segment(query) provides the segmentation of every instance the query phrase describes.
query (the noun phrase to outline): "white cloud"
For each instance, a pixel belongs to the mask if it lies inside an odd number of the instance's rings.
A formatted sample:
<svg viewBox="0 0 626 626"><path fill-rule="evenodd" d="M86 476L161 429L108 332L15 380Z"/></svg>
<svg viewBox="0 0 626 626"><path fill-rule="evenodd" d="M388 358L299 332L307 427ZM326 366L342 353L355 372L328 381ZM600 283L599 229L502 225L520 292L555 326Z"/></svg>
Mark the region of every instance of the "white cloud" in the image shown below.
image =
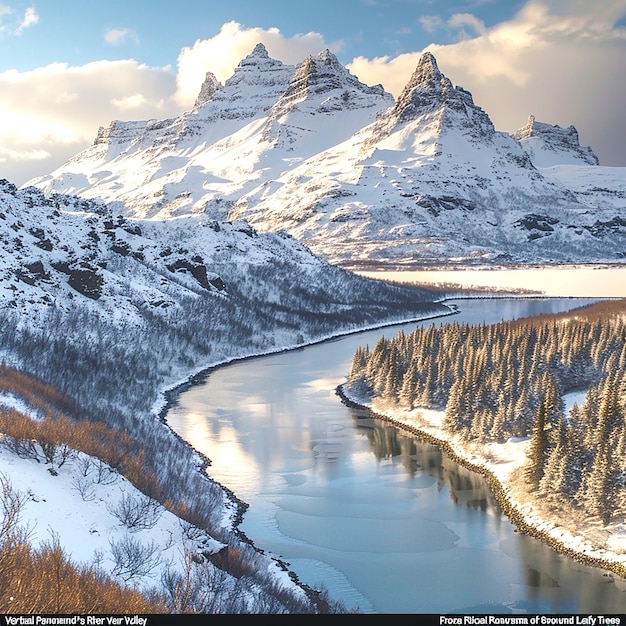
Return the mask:
<svg viewBox="0 0 626 626"><path fill-rule="evenodd" d="M123 111L127 111L133 109L138 109L146 105L147 101L144 95L140 93L136 93L122 98L117 99L113 99L111 102L115 107Z"/></svg>
<svg viewBox="0 0 626 626"><path fill-rule="evenodd" d="M264 43L270 56L290 64L299 63L310 54L315 54L327 48L334 52L339 52L343 46L342 42L327 44L319 33L311 32L287 38L276 28L246 28L234 21L223 25L217 35L209 39L196 41L193 46L183 48L178 58L177 99L181 106L190 106L194 103L207 71L211 71L222 83L231 76L236 65L251 52L257 43Z"/></svg>
<svg viewBox="0 0 626 626"><path fill-rule="evenodd" d="M35 9L31 6L25 10L23 17L6 21L6 17L15 15L15 11L9 5L0 4L0 35L9 36L19 36L29 27L38 23L39 17Z"/></svg>
<svg viewBox="0 0 626 626"><path fill-rule="evenodd" d="M444 26L444 22L440 16L425 15L420 17L418 21L426 32L432 33Z"/></svg>
<svg viewBox="0 0 626 626"><path fill-rule="evenodd" d="M473 15L468 13L459 13L451 16L446 24L455 29L461 29L461 38L468 38L470 35L465 31L464 27L469 26L473 32L473 34L486 35L487 31L484 22Z"/></svg>
<svg viewBox="0 0 626 626"><path fill-rule="evenodd" d="M0 147L0 163L5 163L8 161L17 161L21 162L26 161L36 161L49 159L51 157L50 153L44 150L23 150L21 151Z"/></svg>
<svg viewBox="0 0 626 626"><path fill-rule="evenodd" d="M0 23L4 18L4 16L8 15L12 15L13 11L9 6L2 4L0 4Z"/></svg>
<svg viewBox="0 0 626 626"><path fill-rule="evenodd" d="M563 126L574 124L580 133L582 143L590 144L600 158L601 163L626 165L623 140L626 135L626 93L623 88L622 77L626 75L626 28L617 25L626 15L626 0L607 0L601 3L573 2L569 0L530 0L512 19L487 29L467 15L454 17L447 24L451 27L470 25L481 34L452 44L427 46L436 57L441 70L454 82L472 91L476 103L487 111L498 129L511 132L524 124L529 114L534 114L538 120ZM371 84L380 82L397 97L410 77L422 52L370 59L356 57L348 67L362 80Z"/></svg>
<svg viewBox="0 0 626 626"><path fill-rule="evenodd" d="M10 159L3 165L3 174L17 184L22 184L31 177L50 172L74 154L92 143L100 125L106 125L113 119L145 119L167 117L179 114L181 109L172 101L176 86L174 74L167 68L151 68L130 60L117 61L100 61L77 67L56 63L27 72L7 71L0 74L0 145L3 149L2 157Z"/></svg>
<svg viewBox="0 0 626 626"><path fill-rule="evenodd" d="M38 15L33 7L26 8L26 10L23 18L17 28L16 33L20 34L27 28L38 23L39 19Z"/></svg>
<svg viewBox="0 0 626 626"><path fill-rule="evenodd" d="M125 45L129 40L138 45L139 41L137 34L132 29L124 28L119 29L110 29L105 32L104 39L109 45L118 46Z"/></svg>

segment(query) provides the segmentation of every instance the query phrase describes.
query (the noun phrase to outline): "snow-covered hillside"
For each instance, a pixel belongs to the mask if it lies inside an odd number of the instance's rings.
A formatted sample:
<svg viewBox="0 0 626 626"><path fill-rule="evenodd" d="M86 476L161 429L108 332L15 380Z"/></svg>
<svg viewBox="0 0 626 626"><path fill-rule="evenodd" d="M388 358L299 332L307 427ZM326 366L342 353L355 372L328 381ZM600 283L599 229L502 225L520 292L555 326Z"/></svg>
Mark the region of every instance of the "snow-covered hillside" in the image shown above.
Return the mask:
<svg viewBox="0 0 626 626"><path fill-rule="evenodd" d="M445 311L434 293L361 278L316 258L304 245L283 233L259 234L244 222L219 222L201 214L167 220L135 220L122 217L101 202L54 194L47 197L33 186L21 191L7 181L0 181L0 362L34 376L72 400L71 418L98 421L119 432L126 432L152 454L145 456L146 469L157 478L162 501L176 504L201 522L211 545L223 544L244 555L251 572L236 582L227 570L221 575L236 591L236 598L249 593L250 604L237 610L263 611L264 601L275 610L289 610L277 584L275 560L249 546L234 528L241 505L203 472L207 461L174 435L159 417L167 390L190 379L196 372L231 359L284 349L363 328ZM38 484L28 505L28 519L37 519L37 539L43 538L48 527L65 543L71 525L64 525L68 506L76 506L77 480L97 500L114 504L128 486L118 480L112 493L76 476L83 466L65 465L48 490L47 506L41 506L46 466L35 462L27 466L0 451L0 469L17 488ZM68 550L82 562L105 541L124 540L111 530L111 519L90 498L75 516L95 532L79 551ZM0 393L0 405L27 411L29 404L21 395ZM176 520L163 513L167 528L145 539L161 546ZM183 546L173 533L171 546L160 550L166 564ZM301 593L300 610L316 610ZM78 534L67 541L75 547ZM111 568L109 555L101 562Z"/></svg>
<svg viewBox="0 0 626 626"><path fill-rule="evenodd" d="M293 67L270 58L261 43L241 63L223 86L209 73L193 110L173 120L112 123L107 129L101 128L93 145L51 174L30 182L48 193L61 192L113 202L129 217L170 217L201 213L213 219L245 219L260 231L286 230L327 260L348 266L470 263L615 262L625 258L626 229L620 214L626 190L626 168L601 168L591 148L581 147L575 127L562 128L530 119L514 136L495 130L488 114L475 104L470 92L455 86L440 70L432 54L425 53L397 102L380 87L363 85L328 50Z"/></svg>

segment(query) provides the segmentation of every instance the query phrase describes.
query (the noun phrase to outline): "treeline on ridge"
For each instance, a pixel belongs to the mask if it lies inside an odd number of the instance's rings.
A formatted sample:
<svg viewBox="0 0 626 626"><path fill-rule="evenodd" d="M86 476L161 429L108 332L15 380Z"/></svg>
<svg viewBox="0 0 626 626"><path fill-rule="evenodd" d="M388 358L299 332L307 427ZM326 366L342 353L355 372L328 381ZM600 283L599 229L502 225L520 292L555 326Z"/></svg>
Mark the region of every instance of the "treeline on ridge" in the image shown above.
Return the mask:
<svg viewBox="0 0 626 626"><path fill-rule="evenodd" d="M392 339L382 337L372 349L361 347L355 352L348 383L351 389L388 400L408 409L419 407L446 407L443 428L467 441L504 442L512 437L531 437L525 476L529 487L548 499L566 502L607 523L626 513L626 306L623 300L598 304L570 312L485 325L451 323L419 328L409 334L402 332ZM586 401L580 406L576 403L568 414L564 413L563 394L587 388Z"/></svg>

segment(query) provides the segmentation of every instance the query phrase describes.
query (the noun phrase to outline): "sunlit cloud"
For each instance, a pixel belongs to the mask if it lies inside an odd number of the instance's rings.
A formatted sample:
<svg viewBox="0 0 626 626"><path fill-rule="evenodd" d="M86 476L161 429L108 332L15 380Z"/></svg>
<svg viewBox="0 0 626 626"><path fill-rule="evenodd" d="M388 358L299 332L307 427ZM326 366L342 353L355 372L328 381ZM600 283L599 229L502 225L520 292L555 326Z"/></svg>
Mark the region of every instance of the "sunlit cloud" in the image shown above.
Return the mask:
<svg viewBox="0 0 626 626"><path fill-rule="evenodd" d="M112 104L117 108L121 110L126 111L133 109L138 109L142 107L147 103L146 99L144 95L140 93L136 93L122 98L111 100Z"/></svg>
<svg viewBox="0 0 626 626"><path fill-rule="evenodd" d="M62 164L67 158L92 143L101 125L105 126L115 119L145 119L165 117L180 114L180 109L172 100L176 87L175 76L169 68L151 68L130 60L116 61L100 61L76 67L61 63L56 63L27 72L12 70L0 73L0 142L5 154L23 155L20 159L16 157L3 166L3 176L18 172L16 183L20 183L41 172L41 159L46 159L46 171L51 171ZM23 166L18 168L18 160ZM7 170L9 164L13 169Z"/></svg>
<svg viewBox="0 0 626 626"><path fill-rule="evenodd" d="M4 163L8 161L16 161L20 162L27 161L39 161L48 159L51 157L50 153L44 150L29 150L21 151L0 147L0 163Z"/></svg>

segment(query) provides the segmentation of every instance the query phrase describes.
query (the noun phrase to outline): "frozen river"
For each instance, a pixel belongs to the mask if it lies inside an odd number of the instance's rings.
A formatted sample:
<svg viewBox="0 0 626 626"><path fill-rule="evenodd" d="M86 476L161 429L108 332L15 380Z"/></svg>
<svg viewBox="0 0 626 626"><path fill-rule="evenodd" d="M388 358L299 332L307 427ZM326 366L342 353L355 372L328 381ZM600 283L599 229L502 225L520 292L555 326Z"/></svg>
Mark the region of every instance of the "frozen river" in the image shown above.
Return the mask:
<svg viewBox="0 0 626 626"><path fill-rule="evenodd" d="M241 528L259 547L283 558L303 581L315 587L324 586L348 607L378 613L524 612L541 613L626 613L626 593L601 571L580 565L557 554L540 543L516 532L501 512L482 478L453 463L432 446L416 441L394 427L368 419L343 405L335 394L335 387L345 380L355 348L360 345L373 345L382 334L395 334L401 326L356 334L294 351L242 361L213 371L205 381L184 391L166 417L175 431L212 460L209 474L250 505ZM461 314L436 321L496 322L502 319L567 309L580 305L583 301L563 299L539 300L474 300L457 302ZM402 326L407 332L415 328L415 323Z"/></svg>

